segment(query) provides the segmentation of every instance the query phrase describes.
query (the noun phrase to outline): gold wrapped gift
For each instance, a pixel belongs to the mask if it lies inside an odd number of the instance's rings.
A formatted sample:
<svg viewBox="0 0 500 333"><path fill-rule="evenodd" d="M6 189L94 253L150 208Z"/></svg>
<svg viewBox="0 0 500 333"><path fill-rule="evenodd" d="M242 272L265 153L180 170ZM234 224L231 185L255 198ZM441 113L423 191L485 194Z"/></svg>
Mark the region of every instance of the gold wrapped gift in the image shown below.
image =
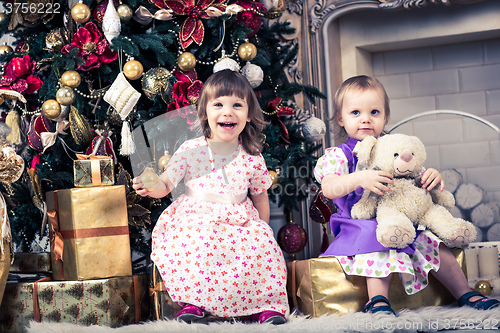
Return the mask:
<svg viewBox="0 0 500 333"><path fill-rule="evenodd" d="M90 155L76 154L78 159L74 161L73 165L74 179L74 183L75 187L88 187L106 185L114 185L114 168L113 159L110 157L91 154Z"/></svg>
<svg viewBox="0 0 500 333"><path fill-rule="evenodd" d="M54 280L83 280L121 276L128 276L132 274L131 263L131 258L125 190L124 185L86 188L76 188L51 192L46 193L48 214L51 224L51 261Z"/></svg>
<svg viewBox="0 0 500 333"><path fill-rule="evenodd" d="M79 281L50 281L46 278L35 282L28 282L8 281L0 311L0 332L24 332L31 321L59 323L70 323L86 326L95 325L115 327L135 323L149 319L149 297L147 288L149 278L146 274L137 276L119 277L106 279Z"/></svg>
<svg viewBox="0 0 500 333"><path fill-rule="evenodd" d="M368 301L368 297L365 277L345 274L337 258L333 257L325 257L306 260L287 262L288 280L287 286L289 296L292 300L291 304L304 314L314 317L319 317L326 314L344 314L362 311L364 304ZM407 295L404 289L398 274L393 274L389 291L389 300L393 309L397 311L403 308L415 309L426 306L446 305L456 301L444 286L431 275L429 277L429 285L421 291L412 295ZM459 249L451 249L462 269L466 273L464 250Z"/></svg>
<svg viewBox="0 0 500 333"><path fill-rule="evenodd" d="M14 273L46 273L51 271L50 260L50 252L32 253L17 253L13 253L13 257L9 272Z"/></svg>
<svg viewBox="0 0 500 333"><path fill-rule="evenodd" d="M0 250L0 304L2 303L2 299L4 292L5 287L8 277L9 270L10 266L10 243L5 240L4 241L4 250L3 254ZM0 242L1 240L1 231L0 229Z"/></svg>
<svg viewBox="0 0 500 333"><path fill-rule="evenodd" d="M152 264L152 272L150 284L150 295L152 319L154 320L167 319L175 319L177 312L182 308L178 304L174 303L167 291L163 281L160 274L157 269L156 265Z"/></svg>

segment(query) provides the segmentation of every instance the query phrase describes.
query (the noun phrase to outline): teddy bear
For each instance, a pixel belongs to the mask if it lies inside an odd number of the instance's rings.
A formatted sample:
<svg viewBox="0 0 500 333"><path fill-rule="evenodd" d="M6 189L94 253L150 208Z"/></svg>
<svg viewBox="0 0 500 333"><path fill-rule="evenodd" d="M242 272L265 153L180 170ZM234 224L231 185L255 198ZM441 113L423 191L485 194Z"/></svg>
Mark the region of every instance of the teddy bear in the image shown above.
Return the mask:
<svg viewBox="0 0 500 333"><path fill-rule="evenodd" d="M376 231L377 240L384 246L394 248L404 248L413 242L416 235L415 227L428 228L440 238L450 247L458 247L473 241L476 236L476 230L472 223L459 218L455 218L450 212L455 203L452 193L446 190L441 191L437 185L430 191L421 187L421 174L426 157L426 150L424 145L417 137L401 134L388 134L377 139L369 136L359 143L357 156L358 162L370 169L385 171L393 175L394 185L389 184L390 190L382 195L378 195L370 191L365 191L360 200L351 208L351 216L356 219L370 219L376 217L378 223Z"/></svg>

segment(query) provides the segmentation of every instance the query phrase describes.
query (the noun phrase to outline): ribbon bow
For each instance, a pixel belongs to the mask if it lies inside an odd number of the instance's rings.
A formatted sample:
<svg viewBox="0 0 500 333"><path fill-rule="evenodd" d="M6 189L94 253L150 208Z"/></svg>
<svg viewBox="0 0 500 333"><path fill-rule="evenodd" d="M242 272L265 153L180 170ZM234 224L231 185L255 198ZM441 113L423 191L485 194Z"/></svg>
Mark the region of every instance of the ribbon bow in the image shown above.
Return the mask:
<svg viewBox="0 0 500 333"><path fill-rule="evenodd" d="M223 15L224 14L231 15L231 16L236 14L243 10L243 7L240 6L236 4L231 4L226 7L224 12L218 8L214 7L209 7L206 11L207 15L211 17L219 17Z"/></svg>
<svg viewBox="0 0 500 333"><path fill-rule="evenodd" d="M43 152L50 147L55 144L57 137L58 134L67 135L65 131L70 125L69 121L65 120L64 120L57 122L57 123L55 132L42 132L40 135L43 147L44 147Z"/></svg>
<svg viewBox="0 0 500 333"><path fill-rule="evenodd" d="M134 14L133 19L142 25L146 25L150 23L154 19L165 21L173 19L172 11L167 9L161 9L157 11L154 15L146 8L141 5L137 9Z"/></svg>

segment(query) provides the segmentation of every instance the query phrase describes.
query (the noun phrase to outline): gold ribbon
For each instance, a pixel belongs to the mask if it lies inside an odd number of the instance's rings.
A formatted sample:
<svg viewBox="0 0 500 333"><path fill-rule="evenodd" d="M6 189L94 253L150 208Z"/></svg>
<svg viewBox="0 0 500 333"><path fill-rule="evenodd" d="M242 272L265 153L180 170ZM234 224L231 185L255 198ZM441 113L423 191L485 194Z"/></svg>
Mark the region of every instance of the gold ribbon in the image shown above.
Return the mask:
<svg viewBox="0 0 500 333"><path fill-rule="evenodd" d="M102 184L100 168L100 160L103 159L110 159L111 157L104 155L99 155L91 154L87 155L83 154L78 154L77 152L76 156L78 160L90 160L91 162L91 169L92 185L95 186L99 186Z"/></svg>
<svg viewBox="0 0 500 333"><path fill-rule="evenodd" d="M52 228L50 232L50 239L51 251L54 255L56 261L63 261L63 250L64 246L63 237L59 230L59 225L57 209L58 211L58 200L56 190L53 194L54 202L54 208L48 211L47 215L51 224Z"/></svg>
<svg viewBox="0 0 500 333"><path fill-rule="evenodd" d="M137 10L136 10L134 14L133 19L142 25L146 25L150 23L154 19L165 21L173 19L172 11L171 10L163 9L156 11L154 15L146 8L142 6L139 6Z"/></svg>

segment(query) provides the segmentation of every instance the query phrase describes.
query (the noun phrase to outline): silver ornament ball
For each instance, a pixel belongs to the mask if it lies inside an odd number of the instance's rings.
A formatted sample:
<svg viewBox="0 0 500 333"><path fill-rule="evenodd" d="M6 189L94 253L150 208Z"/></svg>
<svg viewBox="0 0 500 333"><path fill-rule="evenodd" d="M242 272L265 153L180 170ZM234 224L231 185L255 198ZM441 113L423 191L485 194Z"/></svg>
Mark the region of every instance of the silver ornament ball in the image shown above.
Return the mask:
<svg viewBox="0 0 500 333"><path fill-rule="evenodd" d="M302 131L305 138L311 141L318 141L322 139L326 133L326 126L324 122L320 119L316 117L312 116L312 117L305 121L305 122L302 126Z"/></svg>

